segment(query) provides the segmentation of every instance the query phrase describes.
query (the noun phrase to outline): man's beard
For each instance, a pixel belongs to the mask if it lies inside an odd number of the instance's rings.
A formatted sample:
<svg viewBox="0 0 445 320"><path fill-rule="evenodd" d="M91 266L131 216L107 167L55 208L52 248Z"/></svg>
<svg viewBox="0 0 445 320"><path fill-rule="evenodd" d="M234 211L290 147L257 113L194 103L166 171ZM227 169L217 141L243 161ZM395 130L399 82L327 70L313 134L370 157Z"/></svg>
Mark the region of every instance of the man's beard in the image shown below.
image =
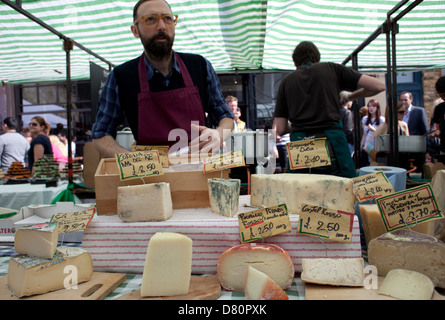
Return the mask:
<svg viewBox="0 0 445 320"><path fill-rule="evenodd" d="M169 56L172 51L174 37L169 37L166 33L161 31L157 34L151 38L141 39L143 45L146 52L154 58L159 59ZM160 42L155 40L160 37L164 38L168 41Z"/></svg>

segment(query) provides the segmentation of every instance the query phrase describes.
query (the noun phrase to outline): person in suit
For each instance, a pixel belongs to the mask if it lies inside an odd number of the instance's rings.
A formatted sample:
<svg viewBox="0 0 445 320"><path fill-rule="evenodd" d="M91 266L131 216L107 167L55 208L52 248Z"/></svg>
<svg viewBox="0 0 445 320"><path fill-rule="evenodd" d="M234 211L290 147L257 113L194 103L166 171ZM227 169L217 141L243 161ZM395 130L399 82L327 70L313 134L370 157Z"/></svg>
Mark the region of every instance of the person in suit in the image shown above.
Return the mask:
<svg viewBox="0 0 445 320"><path fill-rule="evenodd" d="M413 97L411 93L407 91L403 91L400 96L400 101L405 108L405 114L402 121L407 122L410 135L425 135L428 131L428 122L426 112L424 108L412 105Z"/></svg>

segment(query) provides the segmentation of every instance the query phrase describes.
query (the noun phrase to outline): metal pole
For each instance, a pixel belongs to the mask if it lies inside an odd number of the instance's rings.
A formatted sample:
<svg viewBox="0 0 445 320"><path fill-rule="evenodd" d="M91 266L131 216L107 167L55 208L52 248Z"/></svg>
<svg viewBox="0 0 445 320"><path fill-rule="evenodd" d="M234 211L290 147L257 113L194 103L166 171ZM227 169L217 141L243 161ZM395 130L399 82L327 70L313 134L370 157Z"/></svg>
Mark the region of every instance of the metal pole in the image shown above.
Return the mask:
<svg viewBox="0 0 445 320"><path fill-rule="evenodd" d="M68 130L67 128L68 152L68 180L70 184L73 182L73 159L71 141L72 141L71 128L71 78L70 57L70 53L74 46L74 42L68 38L64 40L63 46L66 53L66 90L67 112L67 124Z"/></svg>

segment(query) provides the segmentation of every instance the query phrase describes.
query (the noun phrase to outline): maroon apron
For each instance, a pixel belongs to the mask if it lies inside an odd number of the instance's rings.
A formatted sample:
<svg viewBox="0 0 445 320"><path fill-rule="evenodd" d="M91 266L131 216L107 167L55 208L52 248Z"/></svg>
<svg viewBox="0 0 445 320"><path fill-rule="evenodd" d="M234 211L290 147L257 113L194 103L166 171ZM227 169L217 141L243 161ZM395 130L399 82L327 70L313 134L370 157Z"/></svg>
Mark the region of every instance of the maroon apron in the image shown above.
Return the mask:
<svg viewBox="0 0 445 320"><path fill-rule="evenodd" d="M168 136L171 130L179 128L187 131L188 141L190 143L191 135L191 124L193 120L195 124L205 125L204 112L198 89L194 84L184 63L180 58L178 54L174 53L185 85L184 88L170 90L159 92L151 92L149 86L144 57L142 54L139 63L139 78L141 91L138 96L138 135L137 144L142 145L173 145L177 141L168 141ZM174 135L172 138L177 139Z"/></svg>

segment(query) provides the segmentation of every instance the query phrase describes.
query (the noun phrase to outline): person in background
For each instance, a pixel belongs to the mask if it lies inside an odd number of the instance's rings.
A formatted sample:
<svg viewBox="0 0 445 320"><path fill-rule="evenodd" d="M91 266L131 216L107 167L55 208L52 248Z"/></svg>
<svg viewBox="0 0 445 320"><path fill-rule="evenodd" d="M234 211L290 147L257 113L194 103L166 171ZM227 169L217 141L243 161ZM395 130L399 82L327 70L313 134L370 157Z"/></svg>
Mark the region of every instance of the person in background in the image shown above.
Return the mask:
<svg viewBox="0 0 445 320"><path fill-rule="evenodd" d="M441 155L445 154L445 102L442 102L435 107L433 118L434 127L435 131L432 132L428 135L431 137L440 137L440 153ZM435 86L437 94L441 99L445 100L445 76L441 76L436 82Z"/></svg>
<svg viewBox="0 0 445 320"><path fill-rule="evenodd" d="M3 124L3 130L5 133L0 136L0 167L4 173L6 172L13 162L21 162L25 167L26 164L27 153L30 147L29 142L21 134L16 131L19 130L19 121L15 118L9 117L4 119Z"/></svg>
<svg viewBox="0 0 445 320"><path fill-rule="evenodd" d="M234 128L233 132L241 132L245 131L245 126L246 126L245 122L240 119L241 115L241 111L238 105L238 98L237 98L233 96L226 96L225 100L230 109L231 110L234 117Z"/></svg>
<svg viewBox="0 0 445 320"><path fill-rule="evenodd" d="M413 97L411 93L407 91L403 91L400 95L400 101L405 108L405 114L403 118L403 121L408 124L408 127L411 135L423 135L427 134L428 130L428 122L426 112L424 108L412 105Z"/></svg>
<svg viewBox="0 0 445 320"><path fill-rule="evenodd" d="M341 120L347 141L350 149L351 155L353 154L354 148L354 126L353 115L351 109L353 102L349 101L341 105L340 114Z"/></svg>
<svg viewBox="0 0 445 320"><path fill-rule="evenodd" d="M367 103L368 109L368 114L362 118L363 130L363 134L361 142L361 150L363 150L362 154L365 159L366 155L370 156L371 160L375 160L370 152L370 151L374 149L374 138L371 138L379 125L385 122L385 117L381 116L381 112L380 103L376 99L372 99Z"/></svg>
<svg viewBox="0 0 445 320"><path fill-rule="evenodd" d="M65 145L56 135L52 134L48 136L49 138L52 146L53 156L54 161L58 162L59 166L59 172L63 170L68 162L68 152Z"/></svg>
<svg viewBox="0 0 445 320"><path fill-rule="evenodd" d="M60 130L57 134L57 136L61 142L62 142L65 147L67 151L67 156L68 154L68 143L67 134L65 130ZM75 137L73 137L73 141L71 141L72 158L73 157L75 157L76 153L76 145L75 140L74 142Z"/></svg>
<svg viewBox="0 0 445 320"><path fill-rule="evenodd" d="M33 174L33 166L36 161L40 159L45 155L53 155L52 147L51 143L47 135L50 131L50 126L43 117L37 116L31 119L29 126L32 138L31 144L28 153L28 168Z"/></svg>

